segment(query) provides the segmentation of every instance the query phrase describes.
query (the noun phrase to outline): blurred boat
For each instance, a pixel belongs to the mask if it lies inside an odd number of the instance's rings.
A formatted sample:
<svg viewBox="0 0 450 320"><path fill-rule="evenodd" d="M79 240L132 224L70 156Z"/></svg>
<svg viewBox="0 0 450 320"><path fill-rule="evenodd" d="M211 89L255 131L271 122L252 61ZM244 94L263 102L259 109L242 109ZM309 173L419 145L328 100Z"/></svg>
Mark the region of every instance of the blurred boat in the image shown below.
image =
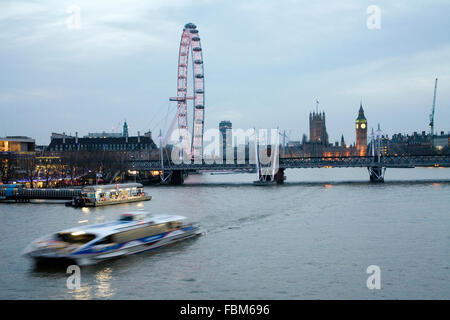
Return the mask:
<svg viewBox="0 0 450 320"><path fill-rule="evenodd" d="M110 259L150 250L195 236L200 234L198 226L188 222L186 217L174 215L154 215L141 211L122 214L119 220L105 223L74 228L62 231L32 242L24 251L24 255L33 259L38 263L43 262L61 262L74 263L80 265L87 265Z"/></svg>

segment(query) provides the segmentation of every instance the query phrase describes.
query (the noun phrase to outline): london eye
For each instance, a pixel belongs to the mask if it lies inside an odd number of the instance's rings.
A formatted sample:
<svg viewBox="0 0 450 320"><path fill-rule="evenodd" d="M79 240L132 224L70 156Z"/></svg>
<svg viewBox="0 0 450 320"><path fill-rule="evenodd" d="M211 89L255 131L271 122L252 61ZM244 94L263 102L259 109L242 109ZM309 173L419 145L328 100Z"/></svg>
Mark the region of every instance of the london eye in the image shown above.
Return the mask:
<svg viewBox="0 0 450 320"><path fill-rule="evenodd" d="M203 151L204 112L205 104L204 77L203 56L198 29L194 23L187 23L184 28L182 33L179 50L178 65L177 92L177 96L169 99L171 101L177 101L177 115L179 134L180 132L179 141L183 148L183 152L188 153L192 159L201 159ZM189 140L188 107L187 100L193 100L193 114L191 136ZM192 56L193 83L192 88L188 88L188 75L189 55Z"/></svg>

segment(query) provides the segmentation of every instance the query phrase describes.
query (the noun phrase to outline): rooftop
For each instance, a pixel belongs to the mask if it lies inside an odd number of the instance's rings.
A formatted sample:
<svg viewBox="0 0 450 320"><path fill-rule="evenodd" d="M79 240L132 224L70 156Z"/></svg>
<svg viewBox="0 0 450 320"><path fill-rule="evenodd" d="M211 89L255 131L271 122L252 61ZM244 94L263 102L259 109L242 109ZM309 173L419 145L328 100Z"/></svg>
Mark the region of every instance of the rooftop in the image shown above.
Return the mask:
<svg viewBox="0 0 450 320"><path fill-rule="evenodd" d="M3 138L1 137L0 136L0 141L18 142L22 142L35 143L35 141L33 138L25 136L7 136Z"/></svg>

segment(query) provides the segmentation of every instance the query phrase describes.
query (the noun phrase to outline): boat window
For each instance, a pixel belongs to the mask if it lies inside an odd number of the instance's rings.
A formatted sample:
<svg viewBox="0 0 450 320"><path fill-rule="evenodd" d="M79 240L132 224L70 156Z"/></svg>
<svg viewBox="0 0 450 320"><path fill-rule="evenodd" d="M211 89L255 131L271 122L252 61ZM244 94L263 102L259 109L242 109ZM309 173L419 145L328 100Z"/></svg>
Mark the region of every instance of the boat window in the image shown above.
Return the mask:
<svg viewBox="0 0 450 320"><path fill-rule="evenodd" d="M121 216L119 220L122 221L133 221L133 216L131 215L124 215L122 216Z"/></svg>
<svg viewBox="0 0 450 320"><path fill-rule="evenodd" d="M89 234L85 233L81 234L67 233L58 233L57 239L64 242L71 243L76 243L83 244L89 242L94 239L95 239L95 235L93 234Z"/></svg>
<svg viewBox="0 0 450 320"><path fill-rule="evenodd" d="M137 239L143 238L154 235L162 233L168 231L166 224L160 224L156 225L144 227L118 233L114 235L112 235L112 238L113 242L119 243L131 241Z"/></svg>
<svg viewBox="0 0 450 320"><path fill-rule="evenodd" d="M168 224L168 228L171 229L178 229L182 227L182 221L174 221L166 223Z"/></svg>
<svg viewBox="0 0 450 320"><path fill-rule="evenodd" d="M95 243L95 245L102 245L109 244L113 243L112 238L111 236L108 236L104 238Z"/></svg>

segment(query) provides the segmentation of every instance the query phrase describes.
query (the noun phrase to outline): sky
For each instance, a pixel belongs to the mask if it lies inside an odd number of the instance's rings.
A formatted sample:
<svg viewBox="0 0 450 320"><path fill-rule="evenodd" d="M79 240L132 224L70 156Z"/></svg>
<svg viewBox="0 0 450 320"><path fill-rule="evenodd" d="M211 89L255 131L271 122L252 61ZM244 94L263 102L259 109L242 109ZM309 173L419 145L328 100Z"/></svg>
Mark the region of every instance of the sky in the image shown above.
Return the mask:
<svg viewBox="0 0 450 320"><path fill-rule="evenodd" d="M436 103L435 130L448 132L450 128L450 2L446 0L425 1L399 0L342 1L262 0L176 0L125 1L99 0L43 0L39 1L1 0L0 5L0 136L23 135L35 138L37 144L49 144L51 132L79 133L80 137L90 132L120 132L125 118L131 135L151 130L156 137L160 129L165 132L174 118L176 105L167 98L176 96L177 68L179 42L184 25L190 21L197 25L202 44L205 73L205 129L216 128L221 120L231 120L234 128L278 128L285 130L289 140L300 140L303 133L309 134L309 112L315 110L318 99L320 111L325 111L328 134L331 142L338 141L343 133L347 144L355 141L355 121L361 100L370 128L380 125L385 134L428 131L435 77L439 78ZM379 8L379 19L369 9L373 4Z"/></svg>

